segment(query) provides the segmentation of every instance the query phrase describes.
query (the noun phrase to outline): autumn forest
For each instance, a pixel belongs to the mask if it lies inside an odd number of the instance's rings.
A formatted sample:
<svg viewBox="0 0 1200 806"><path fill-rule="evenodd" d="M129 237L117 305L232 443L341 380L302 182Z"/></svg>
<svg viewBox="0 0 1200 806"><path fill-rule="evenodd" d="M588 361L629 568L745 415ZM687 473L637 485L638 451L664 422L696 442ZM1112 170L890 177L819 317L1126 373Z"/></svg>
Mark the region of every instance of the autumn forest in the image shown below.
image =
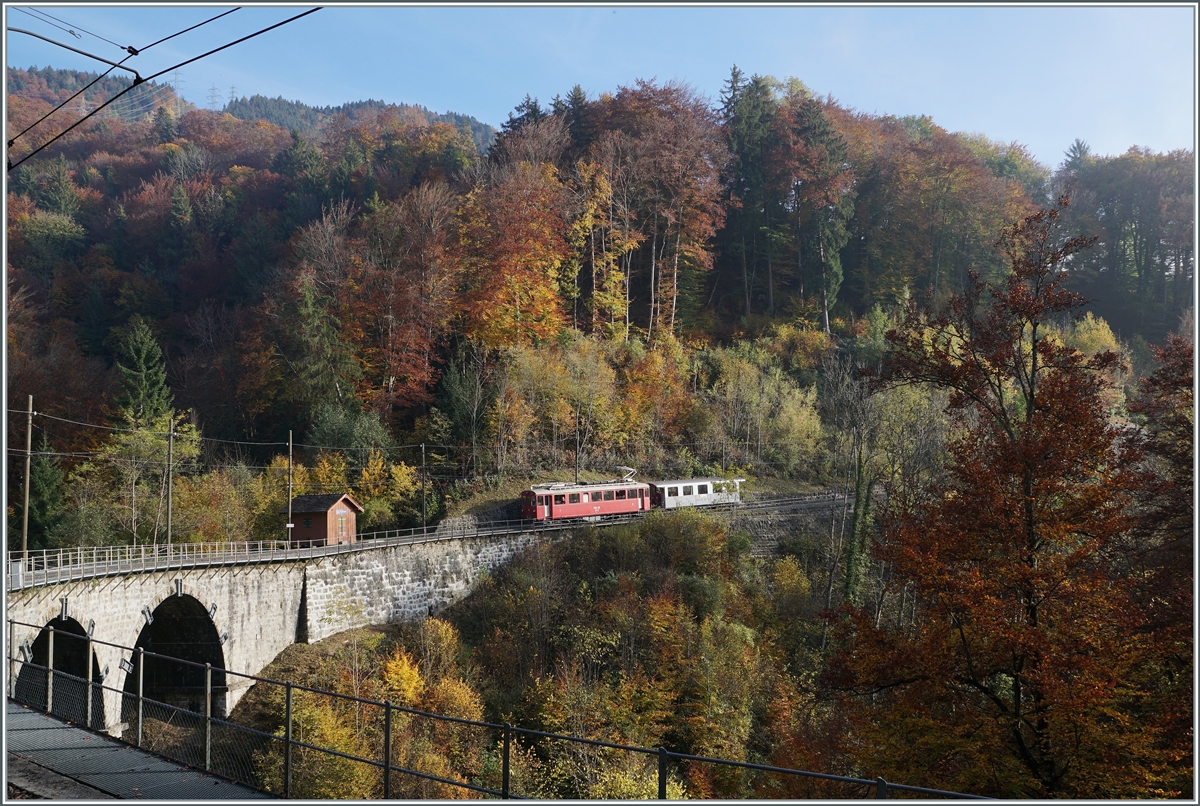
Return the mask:
<svg viewBox="0 0 1200 806"><path fill-rule="evenodd" d="M619 530L587 530L530 552L435 621L353 639L311 671L311 682L433 711L684 752L1008 798L1193 798L1193 457L1194 153L1141 150L1102 156L1077 139L1053 168L1039 164L1022 145L944 129L930 118L862 114L791 80L733 70L719 98L704 98L684 84L641 81L593 97L577 85L546 104L526 95L498 132L470 117L372 101L321 109L255 96L200 110L150 82L35 155L39 146L126 85L106 78L42 121L97 76L67 71L9 69L7 227L8 549L19 549L24 518L29 549L167 541L166 477L171 476L171 541L275 540L284 534L289 438L294 442L294 493L351 492L362 506L360 533L432 523L536 480L612 477L618 464L654 476L742 476L751 492L833 489L847 494L845 511L819 528L795 527L770 558L751 551L749 537L716 517L658 515ZM529 794L547 798L654 796L620 762L529 745L516 772ZM493 773L494 750L456 735L412 735L406 764L482 782ZM671 796L803 798L824 794L797 782L684 769ZM310 704L305 724L348 753L375 740L372 726ZM370 797L378 792L331 763L308 797ZM457 797L452 790L415 789L409 796Z"/></svg>

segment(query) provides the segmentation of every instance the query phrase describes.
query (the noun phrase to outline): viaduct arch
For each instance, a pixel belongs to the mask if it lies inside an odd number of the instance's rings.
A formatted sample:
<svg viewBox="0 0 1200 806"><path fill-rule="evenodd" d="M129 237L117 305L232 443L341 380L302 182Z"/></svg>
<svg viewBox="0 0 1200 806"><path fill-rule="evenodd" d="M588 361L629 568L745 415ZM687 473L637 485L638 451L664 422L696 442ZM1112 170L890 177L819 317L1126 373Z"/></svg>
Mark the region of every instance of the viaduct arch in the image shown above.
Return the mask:
<svg viewBox="0 0 1200 806"><path fill-rule="evenodd" d="M53 626L55 668L87 678L86 648L91 645L92 680L105 688L93 696L93 725L118 736L129 721L122 712L122 692L136 692L137 654L119 647L133 647L213 665L214 715L226 716L253 682L238 675L256 675L291 643L315 641L351 627L416 620L431 615L468 594L479 579L546 535L526 533L461 537L417 544L378 546L362 544L347 553L273 562L252 562L108 576L9 591L7 618L13 622L8 637L11 651L39 665L46 665ZM203 668L190 673L155 666L149 658L142 674L146 695L188 708L204 692ZM43 706L45 682L24 668L9 691L36 699L40 684ZM86 681L74 696L62 689L63 708L70 701L86 701ZM61 687L56 678L54 707L57 712Z"/></svg>

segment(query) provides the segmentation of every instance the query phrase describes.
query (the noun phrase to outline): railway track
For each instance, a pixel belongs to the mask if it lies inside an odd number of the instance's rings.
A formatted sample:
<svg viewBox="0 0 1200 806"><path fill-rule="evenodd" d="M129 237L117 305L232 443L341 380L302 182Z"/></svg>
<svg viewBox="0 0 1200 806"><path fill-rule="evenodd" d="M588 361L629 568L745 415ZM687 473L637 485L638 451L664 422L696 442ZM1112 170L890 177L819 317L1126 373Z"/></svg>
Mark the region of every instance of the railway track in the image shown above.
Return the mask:
<svg viewBox="0 0 1200 806"><path fill-rule="evenodd" d="M18 550L7 554L5 580L9 591L87 579L188 568L292 562L390 547L468 538L539 532L558 532L589 525L600 527L630 523L645 516L641 512L597 518L541 522L525 520L443 524L433 527L360 534L356 542L331 546L291 547L284 540L235 543L189 543L168 545L84 547L33 551L23 558ZM848 500L846 494L823 492L809 495L750 500L736 504L706 506L703 511L729 514L750 513L772 513L783 514L844 504Z"/></svg>

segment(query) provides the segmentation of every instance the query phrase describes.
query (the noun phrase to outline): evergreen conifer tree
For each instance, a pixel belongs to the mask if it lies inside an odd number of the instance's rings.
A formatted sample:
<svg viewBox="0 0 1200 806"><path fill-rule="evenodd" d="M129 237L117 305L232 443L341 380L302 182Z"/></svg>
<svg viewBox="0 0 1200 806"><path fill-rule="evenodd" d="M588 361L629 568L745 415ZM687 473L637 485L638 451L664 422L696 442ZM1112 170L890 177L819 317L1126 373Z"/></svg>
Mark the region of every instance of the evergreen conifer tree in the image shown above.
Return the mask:
<svg viewBox="0 0 1200 806"><path fill-rule="evenodd" d="M47 211L69 216L74 216L79 202L77 190L65 158L61 156L50 164L46 171L39 179L36 199L38 206Z"/></svg>
<svg viewBox="0 0 1200 806"><path fill-rule="evenodd" d="M173 141L178 135L178 123L174 114L168 107L162 106L157 109L154 115L154 124L156 133L160 143L168 143Z"/></svg>
<svg viewBox="0 0 1200 806"><path fill-rule="evenodd" d="M130 321L128 330L121 346L117 363L120 387L117 403L123 421L135 427L145 427L155 420L171 412L173 398L166 381L166 375L161 350L152 332L140 315L135 315Z"/></svg>
<svg viewBox="0 0 1200 806"><path fill-rule="evenodd" d="M27 549L36 550L54 547L57 543L54 533L64 514L63 495L65 476L55 457L47 455L50 449L48 441L43 433L37 453L31 458L29 484L29 513L27 539ZM14 506L8 519L8 539L9 549L15 551L20 549L23 496L14 490Z"/></svg>

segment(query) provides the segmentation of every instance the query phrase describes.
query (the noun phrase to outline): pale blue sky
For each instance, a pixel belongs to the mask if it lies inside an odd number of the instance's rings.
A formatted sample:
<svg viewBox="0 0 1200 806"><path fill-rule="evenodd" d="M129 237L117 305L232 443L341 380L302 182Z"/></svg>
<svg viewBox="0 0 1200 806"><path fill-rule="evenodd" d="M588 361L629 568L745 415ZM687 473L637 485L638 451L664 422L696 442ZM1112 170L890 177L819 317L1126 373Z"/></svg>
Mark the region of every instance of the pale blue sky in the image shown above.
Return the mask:
<svg viewBox="0 0 1200 806"><path fill-rule="evenodd" d="M994 140L1023 142L1042 163L1054 168L1074 138L1084 138L1100 154L1120 154L1134 144L1160 151L1195 147L1195 6L777 6L355 6L335 5L179 70L181 95L200 106L208 105L210 89L276 96L322 106L372 98L467 114L498 127L527 93L546 103L578 83L593 97L641 79L685 81L715 103L734 63L747 73L799 78L815 91L859 111L881 114L927 114L950 131L982 132ZM7 27L26 29L117 62L125 54L93 33L137 49L233 6L5 6ZM144 77L312 7L268 5L245 8L129 60ZM6 63L12 67L47 66L93 70L104 65L20 33L6 35ZM19 10L40 9L74 26L79 39Z"/></svg>

